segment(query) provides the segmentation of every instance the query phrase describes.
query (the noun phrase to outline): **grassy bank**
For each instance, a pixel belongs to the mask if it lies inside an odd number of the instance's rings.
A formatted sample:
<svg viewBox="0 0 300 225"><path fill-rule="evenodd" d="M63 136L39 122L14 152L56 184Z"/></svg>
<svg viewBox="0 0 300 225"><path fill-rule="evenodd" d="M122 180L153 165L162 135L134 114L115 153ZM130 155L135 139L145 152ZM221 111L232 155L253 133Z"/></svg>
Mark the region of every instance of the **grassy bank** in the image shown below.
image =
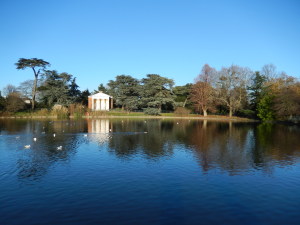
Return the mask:
<svg viewBox="0 0 300 225"><path fill-rule="evenodd" d="M158 119L163 118L170 118L170 119L174 118L179 119L190 119L213 120L222 120L245 121L255 121L250 119L238 117L232 117L217 115L210 115L206 117L198 114L185 114L185 115L173 113L162 113L158 116L145 115L143 112L136 112L114 111L109 111L105 112L101 111L95 112L90 112L79 116L75 115L69 115L65 112L55 111L56 112L45 110L38 110L36 111L21 112L6 114L0 114L0 118L33 118L31 119L38 118L59 118L57 119L74 118L78 119L85 118L154 118Z"/></svg>

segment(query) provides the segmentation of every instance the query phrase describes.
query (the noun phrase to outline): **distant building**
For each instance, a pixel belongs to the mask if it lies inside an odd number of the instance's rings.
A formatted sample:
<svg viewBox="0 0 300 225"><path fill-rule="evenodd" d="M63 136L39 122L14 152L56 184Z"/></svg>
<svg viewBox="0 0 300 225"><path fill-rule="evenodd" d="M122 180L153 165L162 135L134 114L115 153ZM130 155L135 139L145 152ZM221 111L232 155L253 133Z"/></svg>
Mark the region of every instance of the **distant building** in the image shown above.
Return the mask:
<svg viewBox="0 0 300 225"><path fill-rule="evenodd" d="M88 108L94 111L108 111L113 108L113 97L103 93L104 92L99 92L99 93L92 95L88 97Z"/></svg>

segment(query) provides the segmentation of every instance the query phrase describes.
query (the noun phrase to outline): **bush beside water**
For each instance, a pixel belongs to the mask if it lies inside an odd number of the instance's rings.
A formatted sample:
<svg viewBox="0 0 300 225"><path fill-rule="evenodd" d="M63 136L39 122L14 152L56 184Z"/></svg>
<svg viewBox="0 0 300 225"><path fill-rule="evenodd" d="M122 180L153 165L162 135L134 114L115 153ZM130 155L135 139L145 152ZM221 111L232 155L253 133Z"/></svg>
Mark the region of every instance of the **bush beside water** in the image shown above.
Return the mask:
<svg viewBox="0 0 300 225"><path fill-rule="evenodd" d="M182 116L186 116L190 114L190 110L186 108L182 107L177 107L175 111L174 112L175 115Z"/></svg>
<svg viewBox="0 0 300 225"><path fill-rule="evenodd" d="M148 115L152 115L159 116L161 112L161 110L156 108L147 108L144 110L144 114Z"/></svg>

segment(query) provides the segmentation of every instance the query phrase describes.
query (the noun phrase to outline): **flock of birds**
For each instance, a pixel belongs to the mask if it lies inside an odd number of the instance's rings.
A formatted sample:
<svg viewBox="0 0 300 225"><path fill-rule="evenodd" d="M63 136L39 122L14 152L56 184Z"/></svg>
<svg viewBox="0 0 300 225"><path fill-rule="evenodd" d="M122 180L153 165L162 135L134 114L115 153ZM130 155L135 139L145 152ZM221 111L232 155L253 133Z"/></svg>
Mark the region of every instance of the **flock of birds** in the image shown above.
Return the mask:
<svg viewBox="0 0 300 225"><path fill-rule="evenodd" d="M31 147L31 145L25 145L24 148L26 149L30 149ZM55 149L60 150L64 149L63 148L62 146L59 146ZM35 136L33 139L34 142L37 142L37 138ZM53 135L54 139L56 136L55 132ZM19 139L20 137L21 136L17 136L16 139ZM85 134L84 136L86 137L88 135ZM43 134L46 132L42 132Z"/></svg>

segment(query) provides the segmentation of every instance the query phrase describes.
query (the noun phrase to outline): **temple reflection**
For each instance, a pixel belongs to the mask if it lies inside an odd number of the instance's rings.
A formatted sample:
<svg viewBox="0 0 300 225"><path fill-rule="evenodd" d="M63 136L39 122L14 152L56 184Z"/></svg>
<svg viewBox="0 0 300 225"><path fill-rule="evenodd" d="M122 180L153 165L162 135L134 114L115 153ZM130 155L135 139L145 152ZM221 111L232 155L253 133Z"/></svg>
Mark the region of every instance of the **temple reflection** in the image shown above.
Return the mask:
<svg viewBox="0 0 300 225"><path fill-rule="evenodd" d="M107 119L89 119L88 121L87 119L88 132L89 134L93 134L91 137L92 140L98 142L103 143L108 141L110 137L110 134L109 134L112 130L112 122Z"/></svg>

